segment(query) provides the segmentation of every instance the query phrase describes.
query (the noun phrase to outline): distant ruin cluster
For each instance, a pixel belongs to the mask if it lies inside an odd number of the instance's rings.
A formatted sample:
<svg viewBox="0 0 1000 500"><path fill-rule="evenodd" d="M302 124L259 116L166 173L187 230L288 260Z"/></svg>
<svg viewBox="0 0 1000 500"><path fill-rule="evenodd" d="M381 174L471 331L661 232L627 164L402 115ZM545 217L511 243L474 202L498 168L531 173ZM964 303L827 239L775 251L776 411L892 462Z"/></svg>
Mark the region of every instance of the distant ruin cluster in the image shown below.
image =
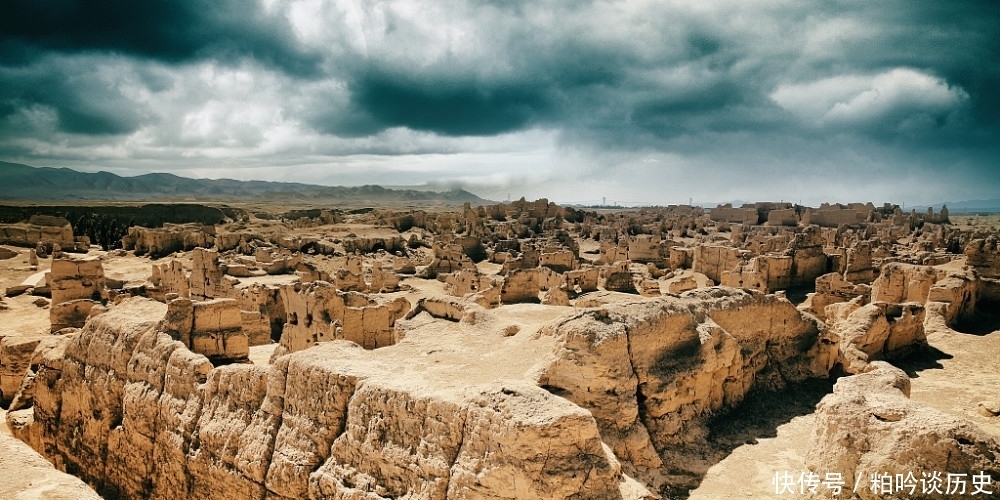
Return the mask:
<svg viewBox="0 0 1000 500"><path fill-rule="evenodd" d="M988 471L1000 491L1000 446L990 437L909 401L907 375L886 362L926 349L929 330L975 330L1000 303L1000 239L995 231L952 225L946 208L921 213L873 203L806 207L785 203L592 211L522 199L511 203L448 210L321 210L315 217L260 217L251 211L220 225L175 224L129 228L121 249L95 255L64 219L42 218L0 227L0 243L28 248L34 261L52 256L47 273L5 290L8 297L27 293L48 298L52 336L3 337L0 341L0 393L13 433L65 470L73 471L102 493L117 498L653 498L696 485L703 474L711 421L739 406L752 391L778 391L810 379L854 375L819 405L824 432L810 444L810 466L843 472L847 484L892 460L902 470L919 466ZM149 257L146 280L115 280L105 266L124 257ZM932 441L947 463L923 463L896 450L931 446ZM931 430L892 416L895 407L926 414L939 425ZM859 445L844 437L847 425L865 428L872 442ZM860 417L874 413L899 425L889 431ZM264 362L253 353L268 347Z"/></svg>

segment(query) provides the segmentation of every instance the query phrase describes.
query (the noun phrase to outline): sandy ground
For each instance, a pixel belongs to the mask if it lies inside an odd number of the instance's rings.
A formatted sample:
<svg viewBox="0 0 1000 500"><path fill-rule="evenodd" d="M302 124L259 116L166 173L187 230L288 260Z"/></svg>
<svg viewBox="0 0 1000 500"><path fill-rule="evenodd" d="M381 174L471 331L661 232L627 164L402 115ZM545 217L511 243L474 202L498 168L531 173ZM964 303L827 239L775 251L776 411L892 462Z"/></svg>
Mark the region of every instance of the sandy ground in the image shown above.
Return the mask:
<svg viewBox="0 0 1000 500"><path fill-rule="evenodd" d="M6 411L0 408L0 498L15 500L95 500L101 498L80 479L58 471L45 459L26 444L10 435L6 422Z"/></svg>
<svg viewBox="0 0 1000 500"><path fill-rule="evenodd" d="M753 444L745 444L736 448L725 458L709 469L700 486L688 498L695 499L716 500L758 498L789 498L788 495L776 495L772 481L776 473L790 472L794 475L807 470L803 461L803 456L808 446L814 420L812 414L795 417L787 423L777 427L775 437L757 438Z"/></svg>
<svg viewBox="0 0 1000 500"><path fill-rule="evenodd" d="M34 270L29 264L29 249L11 246L4 246L4 247L17 253L17 256L9 259L0 259L0 291L12 286L18 285L34 274L47 271L51 263L51 259L39 259L39 266Z"/></svg>
<svg viewBox="0 0 1000 500"><path fill-rule="evenodd" d="M14 297L3 297L0 301L0 335L28 335L49 333L50 326L48 313L51 302L47 298L24 294ZM0 293L12 286L28 283L44 282L44 274L51 268L51 258L38 259L38 267L33 269L29 264L28 258L29 252L28 248L6 247L19 253L17 257L0 260ZM105 258L103 264L106 277L124 281L128 284L140 284L146 281L151 272L150 259L129 254L125 256L108 256L106 252L98 250L92 250L85 256Z"/></svg>
<svg viewBox="0 0 1000 500"><path fill-rule="evenodd" d="M968 420L1000 439L1000 417L987 417L978 411L978 403L985 400L1000 401L1000 330L981 335L948 331L929 333L928 340L932 348L930 353L895 362L911 376L911 399ZM795 498L789 494L777 495L772 481L776 473L790 472L794 476L807 471L803 459L814 425L814 416L810 412L793 417L775 428L772 436L756 438L751 444L740 445L710 469L699 487L690 494L691 500L730 500L752 498ZM787 396L775 398L777 404L771 408L757 408L779 421L790 413L796 413ZM817 397L817 393L806 391L799 396L804 404Z"/></svg>

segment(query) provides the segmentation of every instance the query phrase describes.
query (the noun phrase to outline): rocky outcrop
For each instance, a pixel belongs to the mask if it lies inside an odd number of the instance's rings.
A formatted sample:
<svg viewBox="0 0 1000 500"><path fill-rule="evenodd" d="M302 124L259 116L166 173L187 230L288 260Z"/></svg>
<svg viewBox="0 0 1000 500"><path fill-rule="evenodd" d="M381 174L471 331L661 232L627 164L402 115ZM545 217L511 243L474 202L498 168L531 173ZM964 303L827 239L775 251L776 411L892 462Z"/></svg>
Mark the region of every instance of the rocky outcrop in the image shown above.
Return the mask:
<svg viewBox="0 0 1000 500"><path fill-rule="evenodd" d="M200 302L195 302L182 297L169 302L165 320L164 331L183 344L192 351L205 356L216 365L237 362L247 362L249 354L249 339L242 327L242 316L237 301L233 299L217 299Z"/></svg>
<svg viewBox="0 0 1000 500"><path fill-rule="evenodd" d="M915 303L893 304L882 302L876 302L854 309L844 317L835 319L831 331L839 340L840 358L839 362L847 373L860 373L868 369L868 364L875 360L900 358L928 345L924 326L925 316L925 308L923 304Z"/></svg>
<svg viewBox="0 0 1000 500"><path fill-rule="evenodd" d="M0 224L0 244L6 244L24 247L34 247L41 244L51 250L54 244L66 249L72 249L75 245L74 233L70 223L66 218L42 215L33 215L26 221L14 224Z"/></svg>
<svg viewBox="0 0 1000 500"><path fill-rule="evenodd" d="M393 327L396 320L403 317L411 307L405 298L392 299L376 295L370 296L355 292L344 292L326 282L318 281L308 285L285 285L280 288L279 296L286 312L286 320L282 331L279 352L287 353L300 351L318 343L339 339L350 340L367 349L373 349L394 344L397 340Z"/></svg>
<svg viewBox="0 0 1000 500"><path fill-rule="evenodd" d="M160 329L161 322L150 319L166 315L165 305L145 299L128 299L92 321L66 345L65 356L44 357L34 380L35 405L9 414L14 433L50 458L60 468L77 474L108 498L371 498L519 498L596 499L636 498L614 455L602 443L598 425L589 411L532 385L515 381L475 384L456 389L438 374L404 370L351 343L335 342L279 358L271 366L231 365L213 368L205 357L191 352Z"/></svg>
<svg viewBox="0 0 1000 500"><path fill-rule="evenodd" d="M102 262L96 258L77 259L63 258L54 258L47 279L47 283L51 290L52 304L50 311L51 330L55 332L68 327L78 328L83 326L93 307L101 302L105 284L105 280Z"/></svg>
<svg viewBox="0 0 1000 500"><path fill-rule="evenodd" d="M833 393L827 396L817 405L816 423L805 459L808 468L822 478L828 473L840 473L846 485L860 484L855 493L864 499L903 497L908 498L957 498L963 495L948 494L944 481L948 474L962 475L965 495L974 491L972 475L977 475L984 491L1000 491L1000 444L973 424L930 407L909 400L910 381L905 372L885 362L872 362L864 373L842 378L834 386ZM936 492L931 492L925 487L936 474L940 481ZM819 488L819 494L831 495L832 489ZM879 480L887 474L889 479L887 483ZM906 487L913 483L916 493Z"/></svg>
<svg viewBox="0 0 1000 500"><path fill-rule="evenodd" d="M581 313L547 328L546 333L558 337L555 359L538 378L539 385L593 412L604 439L622 461L639 470L638 476L656 484L654 469L667 468L696 481L697 475L684 451L698 448L707 438L707 425L714 416L738 404L752 388L775 390L810 377L825 377L836 360L835 342L821 330L821 324L803 317L790 302L772 296L724 288L709 288L686 293L681 298L648 300Z"/></svg>

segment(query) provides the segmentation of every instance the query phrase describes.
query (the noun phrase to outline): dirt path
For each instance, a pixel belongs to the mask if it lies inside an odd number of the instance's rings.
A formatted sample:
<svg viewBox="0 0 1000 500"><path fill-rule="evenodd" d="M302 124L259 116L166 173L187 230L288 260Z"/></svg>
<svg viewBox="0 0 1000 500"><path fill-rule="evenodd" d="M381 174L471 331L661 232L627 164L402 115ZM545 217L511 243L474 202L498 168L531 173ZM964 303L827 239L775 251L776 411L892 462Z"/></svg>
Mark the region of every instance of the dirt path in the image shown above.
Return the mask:
<svg viewBox="0 0 1000 500"><path fill-rule="evenodd" d="M968 420L1000 439L1000 417L984 415L979 406L980 401L1000 402L1000 330L984 335L967 334L949 330L929 333L928 338L931 349L928 353L894 363L911 376L911 399L942 411ZM700 486L690 493L690 500L729 500L753 498L795 498L789 494L777 495L772 481L776 473L790 472L794 476L807 470L803 460L815 421L813 414L809 412L792 418L788 422L777 426L774 436L757 438L750 443L737 446L727 456L710 468Z"/></svg>
<svg viewBox="0 0 1000 500"><path fill-rule="evenodd" d="M10 435L6 422L6 410L0 409L0 484L0 498L23 500L100 500L99 496L80 479L57 470L46 460L26 444Z"/></svg>

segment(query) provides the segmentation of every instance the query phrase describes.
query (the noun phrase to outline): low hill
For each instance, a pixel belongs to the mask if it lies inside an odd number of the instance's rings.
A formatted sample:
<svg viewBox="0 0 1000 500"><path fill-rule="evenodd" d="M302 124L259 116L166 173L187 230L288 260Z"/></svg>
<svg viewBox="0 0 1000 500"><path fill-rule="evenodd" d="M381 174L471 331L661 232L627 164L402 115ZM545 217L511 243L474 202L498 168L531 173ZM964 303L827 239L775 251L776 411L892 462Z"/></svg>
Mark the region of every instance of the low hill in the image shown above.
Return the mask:
<svg viewBox="0 0 1000 500"><path fill-rule="evenodd" d="M243 181L228 179L192 179L165 173L154 173L125 178L108 172L85 173L66 168L34 167L27 165L0 161L0 200L85 202L92 201L145 201L150 200L197 201L220 200L245 201L252 199L278 201L282 200L339 203L370 203L374 204L421 203L461 204L467 201L473 204L486 204L490 202L462 189L439 192L414 189L389 189L374 185L346 187L260 181Z"/></svg>

